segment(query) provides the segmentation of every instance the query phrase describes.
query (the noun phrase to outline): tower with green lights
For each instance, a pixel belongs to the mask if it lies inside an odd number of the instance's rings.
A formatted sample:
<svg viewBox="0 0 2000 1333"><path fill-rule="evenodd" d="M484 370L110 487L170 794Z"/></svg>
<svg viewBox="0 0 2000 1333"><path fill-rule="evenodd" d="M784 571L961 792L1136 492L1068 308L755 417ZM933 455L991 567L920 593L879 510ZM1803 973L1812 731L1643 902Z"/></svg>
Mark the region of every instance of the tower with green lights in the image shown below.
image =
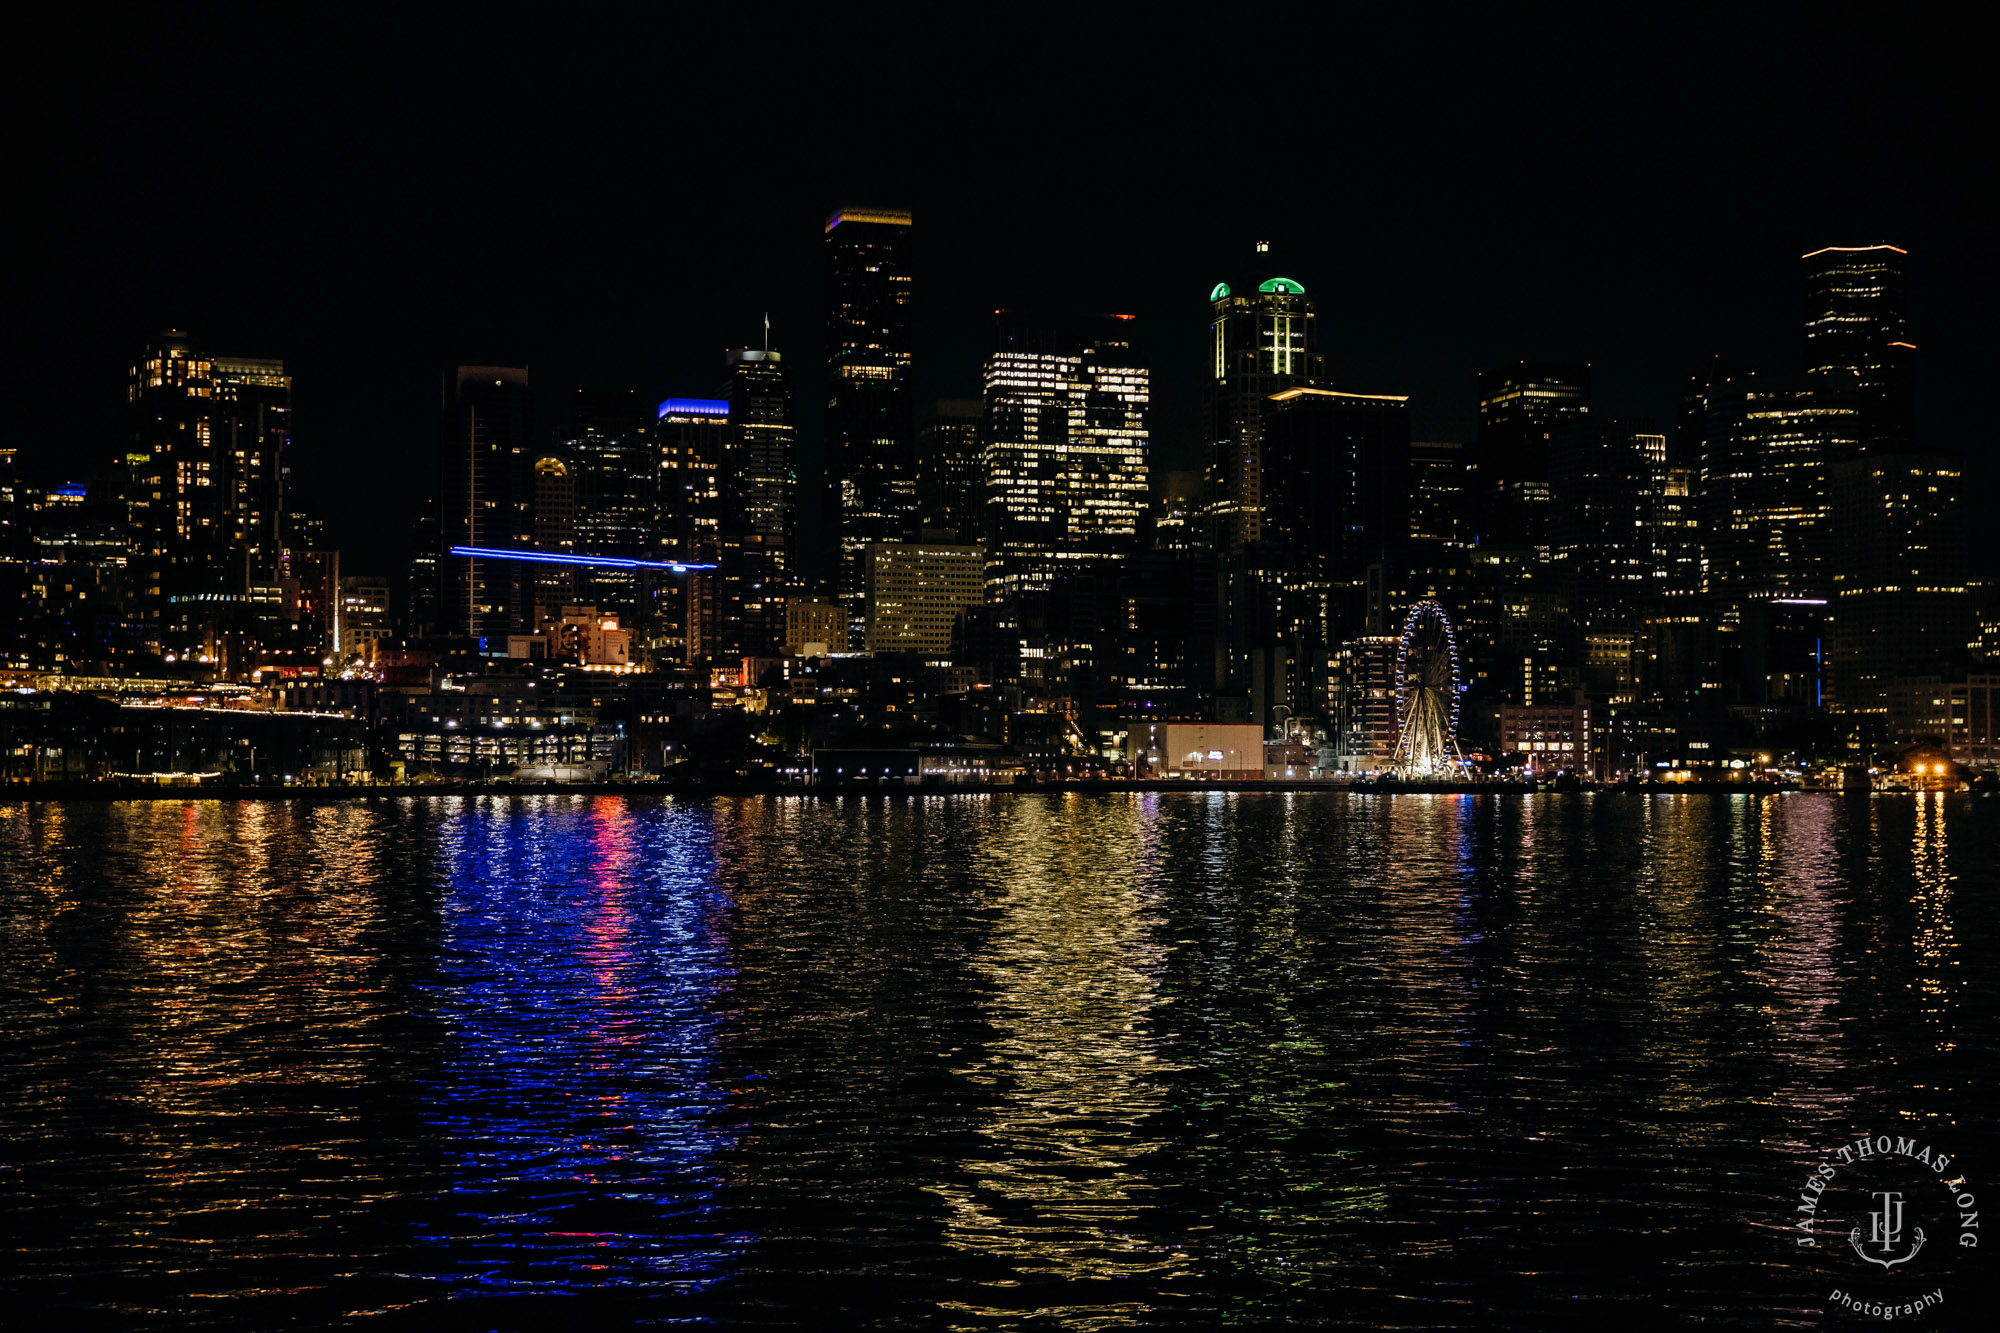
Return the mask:
<svg viewBox="0 0 2000 1333"><path fill-rule="evenodd" d="M1217 550L1234 553L1263 539L1264 486L1263 467L1263 423L1271 396L1287 389L1314 386L1324 373L1316 344L1314 304L1301 283L1291 277L1273 276L1259 282L1253 291L1238 293L1226 282L1217 282L1210 294L1212 317L1209 391L1206 397L1205 427L1208 452L1205 503L1209 536ZM1266 256L1269 247L1260 243L1258 253Z"/></svg>

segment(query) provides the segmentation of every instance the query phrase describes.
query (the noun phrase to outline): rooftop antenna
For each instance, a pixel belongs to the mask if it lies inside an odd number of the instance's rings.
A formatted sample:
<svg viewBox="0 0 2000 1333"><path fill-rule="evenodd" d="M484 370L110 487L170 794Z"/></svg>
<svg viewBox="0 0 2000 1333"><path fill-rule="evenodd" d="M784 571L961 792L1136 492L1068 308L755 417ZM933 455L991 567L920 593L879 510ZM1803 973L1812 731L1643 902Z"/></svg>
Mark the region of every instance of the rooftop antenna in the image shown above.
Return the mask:
<svg viewBox="0 0 2000 1333"><path fill-rule="evenodd" d="M770 316L766 311L763 318L764 328L764 351L768 357L770 349Z"/></svg>

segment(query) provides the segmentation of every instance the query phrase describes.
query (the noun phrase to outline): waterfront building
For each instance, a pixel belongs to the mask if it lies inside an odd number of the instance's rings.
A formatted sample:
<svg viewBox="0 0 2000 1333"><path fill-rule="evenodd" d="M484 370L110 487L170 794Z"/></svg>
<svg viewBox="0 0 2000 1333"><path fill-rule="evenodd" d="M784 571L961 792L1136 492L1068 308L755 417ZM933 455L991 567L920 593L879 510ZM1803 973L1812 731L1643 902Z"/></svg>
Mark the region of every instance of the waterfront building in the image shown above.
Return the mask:
<svg viewBox="0 0 2000 1333"><path fill-rule="evenodd" d="M1503 703L1499 704L1495 743L1500 754L1516 756L1531 774L1568 772L1592 778L1591 704L1580 695L1566 701L1547 701L1528 704Z"/></svg>
<svg viewBox="0 0 2000 1333"><path fill-rule="evenodd" d="M909 381L912 353L911 214L905 210L845 207L832 213L824 224L829 283L826 491L830 509L826 527L833 556L834 591L847 606L856 631L863 625L864 550L873 543L901 542L917 535L918 520L913 407Z"/></svg>

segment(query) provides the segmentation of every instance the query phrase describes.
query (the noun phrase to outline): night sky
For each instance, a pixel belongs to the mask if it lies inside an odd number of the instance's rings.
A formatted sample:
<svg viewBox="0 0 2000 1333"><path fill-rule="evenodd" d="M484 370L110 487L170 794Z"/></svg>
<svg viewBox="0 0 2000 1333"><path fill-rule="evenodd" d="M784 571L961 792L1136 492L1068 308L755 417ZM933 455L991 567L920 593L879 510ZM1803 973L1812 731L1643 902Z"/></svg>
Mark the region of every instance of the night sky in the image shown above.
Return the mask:
<svg viewBox="0 0 2000 1333"><path fill-rule="evenodd" d="M1601 411L1666 431L1686 372L1715 353L1791 374L1799 367L1798 255L1817 246L1891 240L1910 249L1923 437L1970 454L1978 487L1994 475L1994 102L1960 8L1814 6L1758 14L1663 5L1652 22L1494 5L1393 23L1321 5L1251 29L1148 6L1084 23L1078 7L897 11L839 6L808 22L749 5L742 20L705 20L676 5L624 20L466 6L448 23L404 7L314 27L260 10L237 14L77 7L15 27L10 77L9 437L30 480L80 479L118 451L125 369L151 333L179 325L213 353L284 357L295 377L294 492L328 521L352 571L395 569L430 477L439 370L456 362L529 364L551 425L575 386L630 386L657 397L711 393L727 346L757 342L766 310L799 392L805 478L818 466L823 217L844 203L915 210L918 399L976 394L989 312L1004 305L1138 314L1156 379L1156 466L1194 467L1209 288L1270 275L1249 251L1262 238L1318 301L1322 349L1335 387L1412 394L1417 438L1470 438L1477 370L1524 357L1592 361Z"/></svg>

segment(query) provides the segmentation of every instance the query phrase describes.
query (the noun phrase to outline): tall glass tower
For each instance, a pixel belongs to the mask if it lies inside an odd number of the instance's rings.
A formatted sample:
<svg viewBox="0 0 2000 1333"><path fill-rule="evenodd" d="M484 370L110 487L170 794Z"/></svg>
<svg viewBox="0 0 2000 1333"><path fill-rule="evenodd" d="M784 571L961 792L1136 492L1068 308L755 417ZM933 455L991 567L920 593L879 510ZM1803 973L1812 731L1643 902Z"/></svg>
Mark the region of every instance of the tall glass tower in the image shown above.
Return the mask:
<svg viewBox="0 0 2000 1333"><path fill-rule="evenodd" d="M987 591L995 597L1046 584L1065 574L1083 572L1091 563L1137 554L1142 519L1148 503L1147 443L1150 376L1133 350L1131 316L1059 317L1009 315L1002 315L985 369L984 519Z"/></svg>
<svg viewBox="0 0 2000 1333"><path fill-rule="evenodd" d="M1212 541L1219 550L1235 552L1262 539L1264 514L1263 441L1264 420L1272 394L1318 383L1324 371L1316 345L1314 304L1298 281L1288 277L1269 277L1249 292L1238 293L1226 282L1218 282L1210 292L1212 377L1207 397L1206 430L1209 454L1205 503Z"/></svg>
<svg viewBox="0 0 2000 1333"><path fill-rule="evenodd" d="M911 214L903 210L848 208L835 211L824 224L829 269L828 408L827 423L828 537L833 547L836 592L846 604L857 637L863 624L863 557L870 543L905 541L917 535L918 515L913 406L909 381L912 349L910 244Z"/></svg>
<svg viewBox="0 0 2000 1333"><path fill-rule="evenodd" d="M1907 330L1905 264L1907 252L1891 244L1855 247L1825 247L1802 256L1803 325L1806 372L1816 386L1852 393L1861 409L1866 443L1877 446L1908 444L1915 440L1915 349Z"/></svg>

